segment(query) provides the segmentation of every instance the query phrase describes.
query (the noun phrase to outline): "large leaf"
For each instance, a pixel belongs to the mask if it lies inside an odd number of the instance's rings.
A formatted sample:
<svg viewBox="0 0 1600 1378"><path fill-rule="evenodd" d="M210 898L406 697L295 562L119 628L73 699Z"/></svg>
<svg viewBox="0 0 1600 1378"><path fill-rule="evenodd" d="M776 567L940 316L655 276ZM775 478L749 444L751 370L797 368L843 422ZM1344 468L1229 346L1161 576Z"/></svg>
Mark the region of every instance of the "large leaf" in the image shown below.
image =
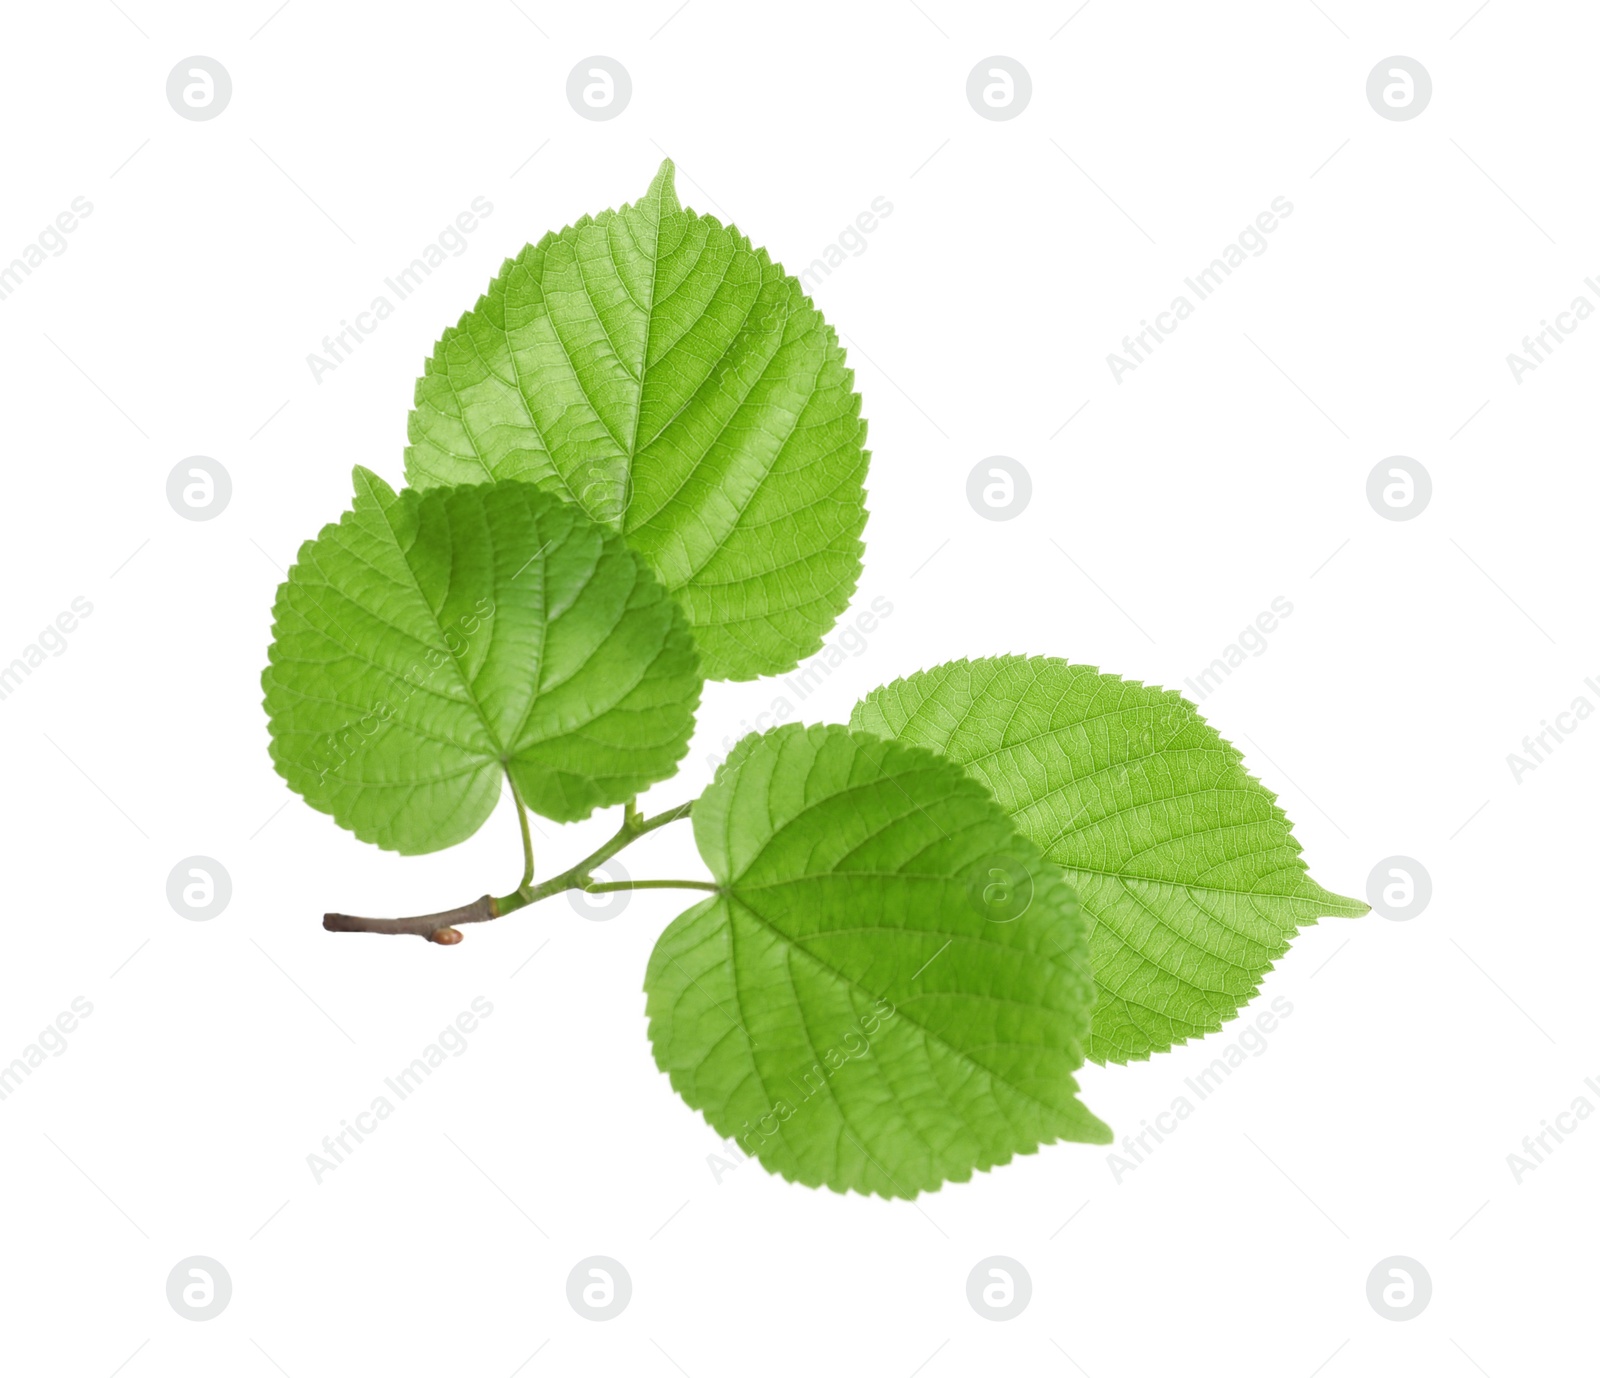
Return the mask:
<svg viewBox="0 0 1600 1378"><path fill-rule="evenodd" d="M1330 893L1311 879L1277 798L1243 768L1240 755L1180 695L1051 658L1004 657L942 665L875 690L853 711L852 726L940 751L986 785L1020 830L1064 868L1092 924L1091 947L1098 997L1088 1055L1097 1062L1134 1060L1217 1029L1247 1002L1299 927L1323 915L1358 916L1369 906Z"/></svg>
<svg viewBox="0 0 1600 1378"><path fill-rule="evenodd" d="M524 477L581 504L593 517L621 529L685 609L710 678L743 679L788 670L814 651L851 596L860 571L866 426L837 337L797 284L735 228L680 207L669 160L640 201L548 234L507 262L474 309L443 335L417 384L405 468L414 487Z"/></svg>
<svg viewBox="0 0 1600 1378"><path fill-rule="evenodd" d="M645 981L655 1058L685 1100L772 1170L800 1183L892 1196L913 1196L1058 1139L1109 1143L1110 1131L1078 1102L1072 1073L1082 1063L1093 993L1079 908L1061 873L1013 828L984 789L936 754L837 726L787 726L741 741L693 809L695 836L720 892L676 918L656 944Z"/></svg>
<svg viewBox="0 0 1600 1378"><path fill-rule="evenodd" d="M408 854L436 850L468 838L490 815L507 774L531 809L559 822L580 819L673 774L686 749L701 688L693 640L679 611L637 554L575 507L520 481L396 494L375 475L356 469L354 508L303 546L277 597L271 651L263 678L275 765L297 793L365 840Z"/></svg>

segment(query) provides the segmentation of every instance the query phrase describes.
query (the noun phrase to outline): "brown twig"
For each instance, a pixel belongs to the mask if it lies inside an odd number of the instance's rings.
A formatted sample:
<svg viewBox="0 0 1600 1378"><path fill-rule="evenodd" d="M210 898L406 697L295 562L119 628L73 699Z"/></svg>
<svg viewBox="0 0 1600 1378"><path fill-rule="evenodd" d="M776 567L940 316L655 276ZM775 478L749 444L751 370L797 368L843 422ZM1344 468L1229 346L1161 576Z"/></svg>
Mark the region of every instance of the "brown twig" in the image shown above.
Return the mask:
<svg viewBox="0 0 1600 1378"><path fill-rule="evenodd" d="M554 894L569 890L589 890L596 893L621 888L649 888L669 886L713 890L718 887L702 882L649 881L597 884L591 875L593 869L640 837L670 823L691 816L692 800L651 818L643 818L630 800L620 830L597 850L566 871L536 886L527 880L512 893L502 896L485 895L456 909L402 918L370 918L333 913L324 914L323 926L327 931L390 934L413 934L442 945L458 944L464 937L455 924L491 921Z"/></svg>
<svg viewBox="0 0 1600 1378"><path fill-rule="evenodd" d="M402 934L415 934L442 945L459 943L464 936L453 926L457 924L488 921L499 917L494 898L486 894L471 902L455 909L429 914L398 918L369 918L336 913L324 914L323 927L330 932L360 932Z"/></svg>

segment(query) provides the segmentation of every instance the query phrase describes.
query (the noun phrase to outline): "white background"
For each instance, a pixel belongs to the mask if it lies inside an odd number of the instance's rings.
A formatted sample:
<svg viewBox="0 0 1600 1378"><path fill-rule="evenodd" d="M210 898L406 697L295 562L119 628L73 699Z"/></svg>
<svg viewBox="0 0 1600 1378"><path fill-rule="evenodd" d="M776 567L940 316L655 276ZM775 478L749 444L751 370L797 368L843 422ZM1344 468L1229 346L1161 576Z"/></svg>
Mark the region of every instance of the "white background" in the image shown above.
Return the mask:
<svg viewBox="0 0 1600 1378"><path fill-rule="evenodd" d="M1505 359L1600 273L1593 155L1600 20L1587 6L1282 0L1244 4L744 3L362 5L82 3L7 8L2 263L80 195L94 211L0 307L7 452L0 661L8 662L79 595L95 611L1 706L7 902L0 984L0 1059L13 1058L77 996L94 1012L0 1107L4 1200L0 1367L44 1375L685 1374L1419 1374L1574 1372L1591 1363L1598 1124L1590 1119L1518 1184L1506 1158L1600 1076L1592 851L1597 719L1516 783L1505 758L1600 673L1593 613L1597 320L1518 384ZM1295 611L1203 707L1282 800L1321 882L1360 896L1378 859L1404 853L1432 873L1433 902L1411 922L1328 920L1302 934L1261 991L1294 1005L1267 1045L1120 1183L1101 1148L1061 1144L910 1204L812 1192L744 1163L716 1177L717 1139L653 1066L639 989L649 947L684 898L645 892L612 922L587 921L561 898L469 934L459 948L322 932L321 912L415 913L514 885L520 858L509 810L458 850L407 860L365 846L293 797L270 768L259 688L274 590L299 543L344 509L355 462L399 483L411 385L432 342L527 239L639 194L669 152L687 203L730 218L796 271L881 195L894 210L815 294L850 346L873 448L862 605L882 594L895 611L798 715L836 722L875 684L961 654L1050 653L1176 688L1281 595ZM1140 369L1115 382L1105 358L1279 195L1293 215ZM495 1009L455 1057L319 1185L306 1159L478 995ZM478 195L495 208L448 263L319 384L305 360ZM1083 1071L1084 1101L1121 1132L1138 1132L1235 1033L1142 1064ZM710 686L685 771L645 801L651 812L697 793L723 740L789 692L778 682ZM635 89L620 119L586 122L565 101L566 74L591 53L622 61ZM192 53L224 63L235 91L219 119L188 123L165 100L167 72ZM964 497L968 471L998 453L1030 470L1034 501L1012 522L980 520ZM1416 521L1383 521L1364 496L1368 471L1396 453L1427 466L1435 494ZM198 453L228 468L234 495L215 521L181 521L164 496L168 471ZM634 1282L628 1310L598 1325L568 1305L566 1275L590 1254L620 1259ZM1435 90L1419 119L1388 122L1366 102L1367 73L1392 53L1421 61ZM965 1300L972 1265L998 1253L1027 1267L1033 1302L1011 1323L986 1321ZM964 95L968 71L992 53L1022 62L1034 93L1019 119L981 120ZM233 1301L205 1324L177 1316L164 1295L172 1265L197 1253L226 1265ZM1428 1310L1398 1324L1368 1305L1367 1274L1390 1254L1418 1259L1434 1281ZM166 901L167 873L195 853L227 868L233 900L216 920L187 922ZM633 875L702 874L681 826L628 853ZM577 858L614 825L607 817L537 838L543 869Z"/></svg>

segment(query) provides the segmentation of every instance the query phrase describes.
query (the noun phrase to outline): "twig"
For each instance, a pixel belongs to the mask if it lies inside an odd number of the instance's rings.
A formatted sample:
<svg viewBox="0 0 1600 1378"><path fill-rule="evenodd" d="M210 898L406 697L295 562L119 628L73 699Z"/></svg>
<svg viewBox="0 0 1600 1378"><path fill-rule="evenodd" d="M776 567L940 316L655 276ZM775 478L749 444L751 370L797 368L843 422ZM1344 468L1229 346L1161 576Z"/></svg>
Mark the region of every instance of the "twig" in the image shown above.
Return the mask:
<svg viewBox="0 0 1600 1378"><path fill-rule="evenodd" d="M643 818L630 800L620 830L597 850L566 871L535 886L529 877L511 894L497 897L485 894L470 903L451 910L402 918L370 918L334 913L324 914L323 927L330 932L358 932L388 934L413 934L442 945L458 944L464 938L456 924L490 921L558 893L576 889L597 893L607 889L676 887L715 890L717 886L703 882L631 882L596 884L591 873L602 863L645 834L691 815L692 801L650 818Z"/></svg>
<svg viewBox="0 0 1600 1378"><path fill-rule="evenodd" d="M361 932L415 934L443 945L459 943L464 935L455 928L454 924L489 921L499 916L494 898L486 894L468 904L454 909L431 914L389 919L360 917L336 913L324 914L323 927L330 932Z"/></svg>

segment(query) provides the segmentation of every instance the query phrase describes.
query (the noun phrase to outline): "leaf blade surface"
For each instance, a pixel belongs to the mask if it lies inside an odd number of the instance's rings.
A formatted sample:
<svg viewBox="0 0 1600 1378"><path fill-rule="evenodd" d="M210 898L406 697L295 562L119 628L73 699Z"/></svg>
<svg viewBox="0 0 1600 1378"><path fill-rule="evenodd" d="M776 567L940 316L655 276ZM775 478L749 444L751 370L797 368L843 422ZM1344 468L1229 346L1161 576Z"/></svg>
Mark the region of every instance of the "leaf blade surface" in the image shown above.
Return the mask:
<svg viewBox="0 0 1600 1378"><path fill-rule="evenodd" d="M640 201L550 233L506 263L483 297L438 342L419 381L408 427L407 478L414 487L522 477L558 493L623 532L685 608L710 679L746 679L787 670L815 651L854 591L861 567L866 427L838 339L796 281L733 227L681 207L668 160Z"/></svg>
<svg viewBox="0 0 1600 1378"><path fill-rule="evenodd" d="M1360 916L1368 906L1333 894L1311 879L1277 797L1244 769L1241 756L1180 695L1052 658L1011 656L949 663L900 679L869 694L852 712L851 726L939 751L986 785L1021 831L1064 869L1092 923L1091 952L1099 996L1088 1056L1099 1062L1139 1059L1218 1029L1253 997L1264 974L1285 951L1300 926L1325 915Z"/></svg>
<svg viewBox="0 0 1600 1378"><path fill-rule="evenodd" d="M1009 825L983 789L936 755L843 728L788 726L741 741L693 812L696 839L721 893L681 914L658 939L645 980L652 1046L677 1091L719 1131L791 1181L890 1196L914 1196L1059 1139L1107 1143L1111 1132L1078 1101L1073 1073L1081 1064L1093 989L1076 901L1057 870ZM976 894L992 863L1026 877L1029 899L1021 913L998 921Z"/></svg>
<svg viewBox="0 0 1600 1378"><path fill-rule="evenodd" d="M508 774L530 809L556 821L577 820L672 774L687 747L701 685L693 642L682 615L635 552L572 505L518 481L395 493L374 474L357 468L355 501L343 518L303 545L275 603L272 647L262 679L275 767L299 794L364 840L405 853L431 852L466 839L488 818Z"/></svg>

